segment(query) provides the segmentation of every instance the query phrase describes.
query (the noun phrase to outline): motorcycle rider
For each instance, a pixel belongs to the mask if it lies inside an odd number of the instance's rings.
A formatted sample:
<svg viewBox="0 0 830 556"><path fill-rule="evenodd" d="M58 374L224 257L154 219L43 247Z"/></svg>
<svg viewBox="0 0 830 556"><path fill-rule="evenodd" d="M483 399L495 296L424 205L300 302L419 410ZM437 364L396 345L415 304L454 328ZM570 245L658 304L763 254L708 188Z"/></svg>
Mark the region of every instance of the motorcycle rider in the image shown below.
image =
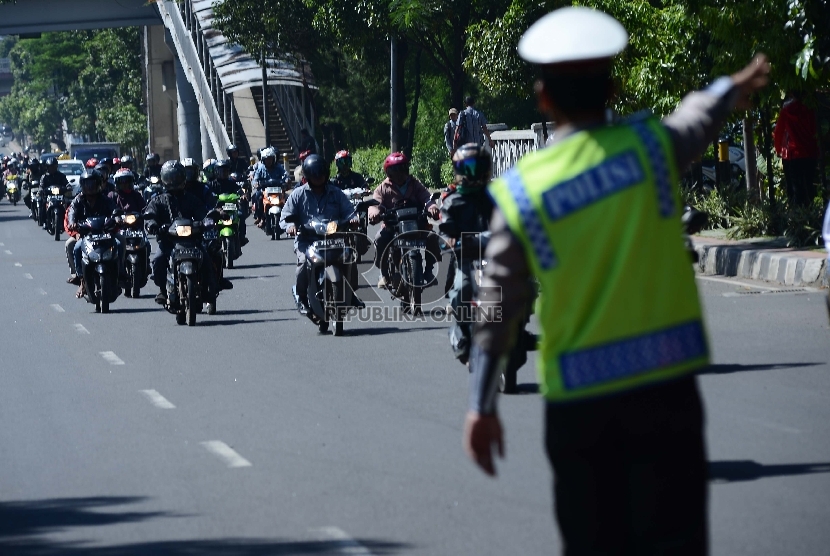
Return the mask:
<svg viewBox="0 0 830 556"><path fill-rule="evenodd" d="M134 158L129 155L124 155L121 159L121 168L126 169L133 173L135 177L136 184L139 180L139 176L136 174L134 166Z"/></svg>
<svg viewBox="0 0 830 556"><path fill-rule="evenodd" d="M287 199L280 218L280 227L290 236L295 236L294 249L297 256L296 281L296 291L302 306L301 313L307 315L309 310L308 291L308 274L305 267L306 261L306 250L314 240L304 230L302 225L315 216L341 221L349 218L351 224L357 224L358 220L353 207L346 196L329 179L329 166L319 155L310 155L303 161L303 171L308 183L295 188ZM363 305L354 292L356 284L352 284L351 276L347 281L353 293L353 304L358 307ZM289 223L284 220L289 214L297 217L297 223Z"/></svg>
<svg viewBox="0 0 830 556"><path fill-rule="evenodd" d="M167 283L167 274L170 256L175 245L174 239L167 236L167 228L176 218L187 218L198 221L203 220L209 212L201 200L185 191L185 169L177 160L169 160L162 166L160 177L165 189L164 193L158 195L151 200L144 211L145 225L148 233L157 237L158 247L151 256L151 264L153 281L160 290L155 299L156 303L166 305L168 300ZM202 267L211 292L233 288L233 284L224 278L217 284L217 273L212 264L212 258L205 253L204 260L211 261L211 264Z"/></svg>
<svg viewBox="0 0 830 556"><path fill-rule="evenodd" d="M439 209L431 197L429 190L416 178L409 173L409 160L403 152L390 153L384 161L384 168L387 178L374 190L373 197L379 204L368 209L369 223L374 224L380 221L385 210L401 207L404 203L424 207L431 218L438 220L439 216ZM387 271L385 263L389 244L394 240L395 230L384 224L375 236L375 264L382 272L377 286L384 289L390 277L385 275ZM431 233L426 241L427 256L425 258L425 265L423 279L427 286L435 281L434 266L441 254L437 235Z"/></svg>
<svg viewBox="0 0 830 556"><path fill-rule="evenodd" d="M362 175L352 171L352 157L348 150L341 150L335 154L335 164L337 169L337 173L333 180L336 185L342 190L362 188L366 189L366 182Z"/></svg>
<svg viewBox="0 0 830 556"><path fill-rule="evenodd" d="M71 245L73 256L74 273L67 282L81 286L82 256L80 238L84 236L78 225L89 217L111 217L117 206L109 197L104 194L104 177L98 170L85 171L79 178L80 194L75 197L70 205L67 215L67 231L73 235L75 240ZM119 260L123 257L123 243L116 237L116 242ZM83 290L80 286L76 297L82 297ZM66 244L68 252L70 245L69 239Z"/></svg>
<svg viewBox="0 0 830 556"><path fill-rule="evenodd" d="M245 205L245 200L244 192L240 192L240 188L235 181L230 179L230 171L231 165L228 159L217 160L214 166L214 178L208 185L212 194L217 197L222 194L236 194L240 195L240 205ZM246 245L249 241L246 236L247 229L245 220L246 214L244 210L244 206L239 206L239 229L240 241L242 246Z"/></svg>
<svg viewBox="0 0 830 556"><path fill-rule="evenodd" d="M43 199L46 191L53 186L58 186L63 190L70 184L67 178L58 168L58 162L55 157L51 156L46 159L45 164L46 173L41 177L39 194L41 199ZM40 207L41 214L40 216L41 220L45 220L45 202L41 202ZM44 229L46 225L44 222Z"/></svg>
<svg viewBox="0 0 830 556"><path fill-rule="evenodd" d="M151 153L146 156L145 163L145 168L143 174L144 179L148 180L152 177L160 177L161 169L160 160L160 156L156 153Z"/></svg>
<svg viewBox="0 0 830 556"><path fill-rule="evenodd" d="M116 191L108 193L108 197L115 203L116 207L122 210L125 214L129 213L142 212L145 207L145 202L143 196L139 192L135 190L135 176L130 170L122 168L115 173L114 180ZM120 262L119 271L122 277L125 277L125 262L123 257ZM124 243L123 235L117 231L116 236L118 240ZM121 255L124 257L126 252L122 251Z"/></svg>
<svg viewBox="0 0 830 556"><path fill-rule="evenodd" d="M185 169L185 191L190 194L200 199L208 210L212 209L216 203L215 197L211 192L209 186L200 180L200 167L196 161L192 158L186 158L182 160L182 164Z"/></svg>
<svg viewBox="0 0 830 556"><path fill-rule="evenodd" d="M255 225L261 226L264 218L262 201L263 197L263 193L262 189L265 183L271 180L275 180L281 184L285 184L288 180L288 176L282 164L277 163L277 150L273 147L268 147L261 152L261 162L255 170L252 180L252 185L254 189L252 193L252 201L254 205Z"/></svg>
<svg viewBox="0 0 830 556"><path fill-rule="evenodd" d="M235 173L241 176L245 176L247 173L248 163L245 158L241 157L238 148L235 144L230 144L226 149L226 154L227 154L230 167L230 173Z"/></svg>
<svg viewBox="0 0 830 556"><path fill-rule="evenodd" d="M486 190L491 177L492 160L487 150L475 143L468 143L458 148L452 158L455 177L454 190L445 197L440 210L442 218L438 228L450 247L461 247L451 261L451 266L448 272L448 285L453 284L449 296L456 321L451 330L455 355L462 363L466 363L469 355L472 321L471 307L472 295L472 262L483 257L478 245L468 245L463 242L464 234L487 232L494 205Z"/></svg>

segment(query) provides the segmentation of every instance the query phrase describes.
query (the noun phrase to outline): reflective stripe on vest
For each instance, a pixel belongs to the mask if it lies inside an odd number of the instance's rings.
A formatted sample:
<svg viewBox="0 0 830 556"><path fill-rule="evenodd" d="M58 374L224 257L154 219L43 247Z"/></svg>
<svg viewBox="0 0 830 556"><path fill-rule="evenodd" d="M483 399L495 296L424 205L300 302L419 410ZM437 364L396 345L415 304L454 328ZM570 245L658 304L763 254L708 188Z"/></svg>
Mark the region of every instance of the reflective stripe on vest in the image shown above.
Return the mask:
<svg viewBox="0 0 830 556"><path fill-rule="evenodd" d="M636 337L561 355L560 360L560 368L564 386L570 390L594 385L678 364L707 355L707 348L701 323L696 321Z"/></svg>
<svg viewBox="0 0 830 556"><path fill-rule="evenodd" d="M527 194L521 176L513 167L505 173L504 178L522 216L528 238L533 247L540 265L545 271L555 268L557 260L549 239L543 228L540 217Z"/></svg>
<svg viewBox="0 0 830 556"><path fill-rule="evenodd" d="M655 179L660 213L664 218L672 217L675 211L668 162L658 138L651 129L649 129L645 122L638 122L631 125L645 146L652 164L652 169L655 175Z"/></svg>

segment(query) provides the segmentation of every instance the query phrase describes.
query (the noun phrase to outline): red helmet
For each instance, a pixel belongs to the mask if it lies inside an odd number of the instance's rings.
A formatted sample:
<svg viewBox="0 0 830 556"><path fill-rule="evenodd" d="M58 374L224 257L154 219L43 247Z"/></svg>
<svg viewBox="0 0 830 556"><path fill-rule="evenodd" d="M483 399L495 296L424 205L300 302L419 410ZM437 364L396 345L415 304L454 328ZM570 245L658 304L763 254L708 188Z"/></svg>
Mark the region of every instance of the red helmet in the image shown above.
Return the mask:
<svg viewBox="0 0 830 556"><path fill-rule="evenodd" d="M90 158L90 159L86 161L86 167L90 169L94 169L99 163L98 159L94 158Z"/></svg>
<svg viewBox="0 0 830 556"><path fill-rule="evenodd" d="M302 162L309 156L312 154L310 150L305 150L300 153L298 157L299 161Z"/></svg>
<svg viewBox="0 0 830 556"><path fill-rule="evenodd" d="M384 171L387 171L389 167L400 165L409 165L409 159L404 153L400 152L394 152L387 156L385 160L383 165Z"/></svg>

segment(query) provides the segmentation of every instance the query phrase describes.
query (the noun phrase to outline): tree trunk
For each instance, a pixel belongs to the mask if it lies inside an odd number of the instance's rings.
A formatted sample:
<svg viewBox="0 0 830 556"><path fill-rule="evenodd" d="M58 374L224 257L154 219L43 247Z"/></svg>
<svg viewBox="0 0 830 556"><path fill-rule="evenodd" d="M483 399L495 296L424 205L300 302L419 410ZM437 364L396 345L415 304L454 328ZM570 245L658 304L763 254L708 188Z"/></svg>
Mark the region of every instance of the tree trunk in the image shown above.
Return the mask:
<svg viewBox="0 0 830 556"><path fill-rule="evenodd" d="M403 141L403 120L405 109L405 86L404 79L405 73L406 43L404 39L392 35L391 40L390 56L391 62L390 91L390 146L391 152L397 152L401 150Z"/></svg>
<svg viewBox="0 0 830 556"><path fill-rule="evenodd" d="M761 112L761 117L763 140L763 154L766 160L767 172L768 198L771 208L775 208L774 180L773 177L773 168L771 143L770 139L772 132L770 121L769 107L765 106Z"/></svg>
<svg viewBox="0 0 830 556"><path fill-rule="evenodd" d="M421 48L418 48L415 58L414 71L415 76L414 95L411 108L407 142L404 148L405 153L411 158L414 145L415 133L421 90Z"/></svg>
<svg viewBox="0 0 830 556"><path fill-rule="evenodd" d="M744 149L746 184L748 198L753 198L757 193L759 201L763 199L758 184L756 162L756 152L754 138L754 133L753 120L748 116L743 119L743 135Z"/></svg>

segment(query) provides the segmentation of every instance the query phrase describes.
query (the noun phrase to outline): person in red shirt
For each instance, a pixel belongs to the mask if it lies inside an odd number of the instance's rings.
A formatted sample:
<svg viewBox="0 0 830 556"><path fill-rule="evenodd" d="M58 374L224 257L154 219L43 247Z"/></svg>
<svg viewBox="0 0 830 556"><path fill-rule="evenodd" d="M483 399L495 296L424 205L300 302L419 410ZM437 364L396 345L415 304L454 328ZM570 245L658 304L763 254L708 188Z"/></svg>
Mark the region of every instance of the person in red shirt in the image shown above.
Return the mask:
<svg viewBox="0 0 830 556"><path fill-rule="evenodd" d="M818 150L816 120L815 112L805 105L800 92L790 92L787 96L776 123L773 136L775 152L782 158L785 178L787 196L791 204L804 206L811 203L816 194L814 181L817 167Z"/></svg>

